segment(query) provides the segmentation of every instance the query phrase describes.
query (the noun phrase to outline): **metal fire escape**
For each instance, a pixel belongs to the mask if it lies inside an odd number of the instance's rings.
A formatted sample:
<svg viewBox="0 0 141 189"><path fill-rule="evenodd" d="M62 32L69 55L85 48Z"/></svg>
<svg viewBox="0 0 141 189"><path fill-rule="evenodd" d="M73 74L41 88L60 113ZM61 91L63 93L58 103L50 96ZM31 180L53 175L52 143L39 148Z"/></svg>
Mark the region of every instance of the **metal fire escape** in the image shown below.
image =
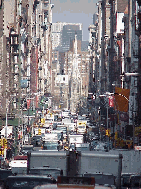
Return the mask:
<svg viewBox="0 0 141 189"><path fill-rule="evenodd" d="M9 72L10 74L9 79L10 91L10 95L14 96L13 104L13 108L16 109L17 107L17 99L19 95L19 65L18 61L19 51L19 35L15 32L13 28L11 28L9 34L9 51L10 49L9 54Z"/></svg>

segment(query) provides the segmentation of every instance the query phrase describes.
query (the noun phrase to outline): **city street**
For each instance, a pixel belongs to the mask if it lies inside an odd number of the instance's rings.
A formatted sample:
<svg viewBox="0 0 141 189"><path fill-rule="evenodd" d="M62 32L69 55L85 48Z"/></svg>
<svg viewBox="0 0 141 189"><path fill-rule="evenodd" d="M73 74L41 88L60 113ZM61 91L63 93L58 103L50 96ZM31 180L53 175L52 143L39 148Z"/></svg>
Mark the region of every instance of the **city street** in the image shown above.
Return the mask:
<svg viewBox="0 0 141 189"><path fill-rule="evenodd" d="M141 83L141 0L40 0L2 0L0 3L0 187L3 189L15 189L19 188L24 189L64 188L123 189L134 189L141 188Z"/></svg>

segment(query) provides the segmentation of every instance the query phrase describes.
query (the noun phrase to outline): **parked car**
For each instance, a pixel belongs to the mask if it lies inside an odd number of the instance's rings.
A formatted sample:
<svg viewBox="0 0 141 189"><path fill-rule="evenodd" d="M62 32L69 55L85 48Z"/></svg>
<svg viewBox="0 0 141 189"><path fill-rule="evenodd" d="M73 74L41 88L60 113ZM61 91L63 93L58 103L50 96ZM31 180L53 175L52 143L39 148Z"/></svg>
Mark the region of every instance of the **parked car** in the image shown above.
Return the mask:
<svg viewBox="0 0 141 189"><path fill-rule="evenodd" d="M42 149L45 150L58 150L59 146L58 141L46 141L42 143L44 144L43 145Z"/></svg>
<svg viewBox="0 0 141 189"><path fill-rule="evenodd" d="M18 189L16 188L21 189L32 189L36 186L44 184L51 184L56 183L56 180L46 176L30 175L17 175L15 176L9 176L5 179L4 184L4 188L7 189Z"/></svg>
<svg viewBox="0 0 141 189"><path fill-rule="evenodd" d="M36 135L32 137L31 140L31 145L33 145L35 147L41 147L43 142L42 139L42 137L40 135Z"/></svg>
<svg viewBox="0 0 141 189"><path fill-rule="evenodd" d="M93 149L96 151L103 151L107 152L108 151L106 145L99 144Z"/></svg>
<svg viewBox="0 0 141 189"><path fill-rule="evenodd" d="M47 177L51 177L57 181L57 177L63 175L63 170L62 170L58 168L41 167L34 167L36 168L31 168L29 172L29 175L38 175L42 176L40 175L45 176L46 174Z"/></svg>
<svg viewBox="0 0 141 189"><path fill-rule="evenodd" d="M101 173L84 173L83 176L86 177L94 177L95 179L95 184L99 185L103 185L104 186L105 185L109 187L115 186L116 185L115 180L115 176L113 174Z"/></svg>
<svg viewBox="0 0 141 189"><path fill-rule="evenodd" d="M29 151L33 151L33 145L22 145L21 150L21 154L26 155L27 155L28 150Z"/></svg>

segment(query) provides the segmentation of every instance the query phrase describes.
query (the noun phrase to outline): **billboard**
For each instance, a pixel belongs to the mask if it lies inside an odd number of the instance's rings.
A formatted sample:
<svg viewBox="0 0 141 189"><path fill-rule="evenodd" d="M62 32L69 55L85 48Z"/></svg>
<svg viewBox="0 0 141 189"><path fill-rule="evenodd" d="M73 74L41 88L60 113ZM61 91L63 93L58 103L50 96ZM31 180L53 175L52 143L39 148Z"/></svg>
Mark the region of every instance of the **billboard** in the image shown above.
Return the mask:
<svg viewBox="0 0 141 189"><path fill-rule="evenodd" d="M115 87L115 109L119 111L126 112L128 111L129 97L130 93L130 89L125 89L117 87Z"/></svg>
<svg viewBox="0 0 141 189"><path fill-rule="evenodd" d="M68 85L68 75L57 75L56 78L56 84L64 84Z"/></svg>
<svg viewBox="0 0 141 189"><path fill-rule="evenodd" d="M116 27L118 35L120 32L120 34L124 33L124 22L122 22L122 21L124 14L125 13L117 13L117 29Z"/></svg>

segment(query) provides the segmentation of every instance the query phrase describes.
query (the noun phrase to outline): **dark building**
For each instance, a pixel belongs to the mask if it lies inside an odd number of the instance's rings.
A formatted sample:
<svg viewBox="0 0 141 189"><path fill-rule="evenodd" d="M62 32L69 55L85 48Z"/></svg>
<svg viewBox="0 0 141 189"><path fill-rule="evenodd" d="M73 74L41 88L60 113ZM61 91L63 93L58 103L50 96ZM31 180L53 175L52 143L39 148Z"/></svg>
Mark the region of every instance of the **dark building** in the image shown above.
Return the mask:
<svg viewBox="0 0 141 189"><path fill-rule="evenodd" d="M79 26L75 25L66 25L64 26L63 27L62 34L61 47L61 51L64 52L68 51L70 48L70 44L73 39L74 41L75 35L76 33L77 35L77 40L81 41L82 43L82 30L79 29Z"/></svg>

